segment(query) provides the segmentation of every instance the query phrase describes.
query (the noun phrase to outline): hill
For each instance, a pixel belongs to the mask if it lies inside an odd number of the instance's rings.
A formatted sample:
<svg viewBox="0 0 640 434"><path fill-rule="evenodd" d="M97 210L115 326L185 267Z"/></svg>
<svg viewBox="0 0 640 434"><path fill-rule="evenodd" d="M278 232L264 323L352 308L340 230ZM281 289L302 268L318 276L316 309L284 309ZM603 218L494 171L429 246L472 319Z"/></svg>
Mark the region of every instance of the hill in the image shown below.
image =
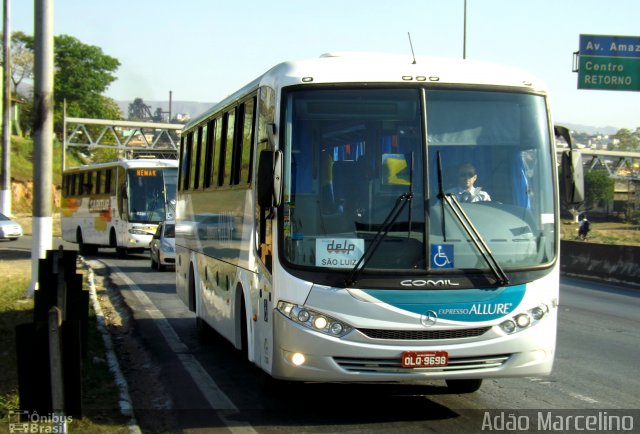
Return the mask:
<svg viewBox="0 0 640 434"><path fill-rule="evenodd" d="M558 122L558 124L566 127L576 133L585 133L591 135L601 134L604 135L612 135L617 133L621 129L613 126L606 126L602 127L590 126L580 124L576 124L568 123Z"/></svg>

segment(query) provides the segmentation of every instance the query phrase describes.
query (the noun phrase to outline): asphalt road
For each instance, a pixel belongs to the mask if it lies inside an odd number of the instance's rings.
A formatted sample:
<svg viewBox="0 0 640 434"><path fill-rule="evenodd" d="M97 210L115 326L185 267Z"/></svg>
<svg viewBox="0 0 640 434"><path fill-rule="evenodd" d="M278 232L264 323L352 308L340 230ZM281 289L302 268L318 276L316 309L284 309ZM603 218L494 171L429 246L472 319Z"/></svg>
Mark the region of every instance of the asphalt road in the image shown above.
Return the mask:
<svg viewBox="0 0 640 434"><path fill-rule="evenodd" d="M431 432L438 433L507 431L509 421L515 423L510 432L584 431L577 421L591 420L599 432L628 432L629 422L633 432L640 432L640 378L637 374L640 336L640 291L586 280L562 277L557 352L553 373L550 377L486 380L478 392L467 395L448 395L444 383L432 382L411 386L396 385L306 384L269 392L260 387L261 375L225 341L214 336L203 342L197 335L194 316L176 297L173 272L158 272L150 268L148 255L134 255L121 261L107 248L97 256L88 258L98 272L107 273L131 309L137 334L151 358L137 371L147 370L150 362L166 396L160 406L150 397L134 399L134 409L144 433L154 431L161 422L163 431L194 432L326 433L341 432ZM5 246L0 243L0 257Z"/></svg>

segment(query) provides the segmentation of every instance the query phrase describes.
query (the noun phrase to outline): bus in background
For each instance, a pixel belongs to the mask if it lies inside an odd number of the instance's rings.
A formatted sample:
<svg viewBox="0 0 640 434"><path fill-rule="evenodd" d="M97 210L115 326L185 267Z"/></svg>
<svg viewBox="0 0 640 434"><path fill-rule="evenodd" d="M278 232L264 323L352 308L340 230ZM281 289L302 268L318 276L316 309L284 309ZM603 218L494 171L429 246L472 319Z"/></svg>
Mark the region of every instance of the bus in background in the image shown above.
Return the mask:
<svg viewBox="0 0 640 434"><path fill-rule="evenodd" d="M63 173L61 220L62 237L65 241L77 243L81 254L95 254L99 247L115 248L119 257L125 257L128 252L139 252L149 248L149 244L160 222L174 219L177 176L177 160L149 159L132 159L80 166L66 169Z"/></svg>
<svg viewBox="0 0 640 434"><path fill-rule="evenodd" d="M465 60L329 54L317 59L280 63L185 126L180 145L176 233L176 282L178 295L195 314L198 328L212 327L272 378L299 381L370 382L444 380L452 392L474 392L485 378L550 374L555 352L559 279L559 199L553 128L545 88L536 78L513 68ZM478 197L485 199L465 201L456 189L470 178Z"/></svg>

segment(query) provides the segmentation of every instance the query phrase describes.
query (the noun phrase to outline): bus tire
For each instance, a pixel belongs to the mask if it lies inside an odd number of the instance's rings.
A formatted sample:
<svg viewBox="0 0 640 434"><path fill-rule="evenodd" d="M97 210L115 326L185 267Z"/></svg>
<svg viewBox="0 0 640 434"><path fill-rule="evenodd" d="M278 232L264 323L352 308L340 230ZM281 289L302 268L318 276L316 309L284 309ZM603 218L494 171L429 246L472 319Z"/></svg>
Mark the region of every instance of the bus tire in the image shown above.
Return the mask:
<svg viewBox="0 0 640 434"><path fill-rule="evenodd" d="M240 350L243 361L249 363L248 350L248 336L247 325L246 310L243 293L240 290L241 305L240 310L241 332L241 346Z"/></svg>
<svg viewBox="0 0 640 434"><path fill-rule="evenodd" d="M212 336L212 329L202 318L197 316L196 319L196 329L198 338L202 342L207 342L211 340Z"/></svg>
<svg viewBox="0 0 640 434"><path fill-rule="evenodd" d="M83 240L82 231L80 227L78 227L76 233L76 241L79 247L79 254L82 255L88 255L95 254L97 250L98 249L94 246L89 244L85 244Z"/></svg>
<svg viewBox="0 0 640 434"><path fill-rule="evenodd" d="M448 389L450 393L458 394L462 394L473 393L479 390L482 384L482 379L447 379L446 382Z"/></svg>
<svg viewBox="0 0 640 434"><path fill-rule="evenodd" d="M270 397L284 398L291 397L295 392L295 387L301 383L288 380L283 380L277 379L272 376L259 367L255 367L257 380L257 383L263 395Z"/></svg>
<svg viewBox="0 0 640 434"><path fill-rule="evenodd" d="M188 306L189 310L197 314L196 309L196 305L195 282L195 276L192 265L190 265L189 269L188 292Z"/></svg>
<svg viewBox="0 0 640 434"><path fill-rule="evenodd" d="M127 256L128 252L126 248L122 247L116 247L116 254L117 258L121 259L125 259Z"/></svg>

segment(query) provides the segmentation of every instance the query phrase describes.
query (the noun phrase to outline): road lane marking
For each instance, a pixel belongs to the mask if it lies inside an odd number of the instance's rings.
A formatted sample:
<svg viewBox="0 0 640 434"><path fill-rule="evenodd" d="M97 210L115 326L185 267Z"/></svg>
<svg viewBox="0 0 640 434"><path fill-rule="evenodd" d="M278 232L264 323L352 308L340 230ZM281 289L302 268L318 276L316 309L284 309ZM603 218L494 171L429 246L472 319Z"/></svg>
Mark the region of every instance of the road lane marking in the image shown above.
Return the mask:
<svg viewBox="0 0 640 434"><path fill-rule="evenodd" d="M177 356L186 372L188 372L194 382L211 407L215 410L223 410L217 414L232 432L249 434L257 432L246 422L230 419L226 416L231 416L239 412L238 408L222 391L193 354L189 353L189 349L179 337L167 319L142 289L117 267L112 266L115 275L123 281L142 306L146 314L152 318L170 348Z"/></svg>
<svg viewBox="0 0 640 434"><path fill-rule="evenodd" d="M569 395L572 396L572 397L585 402L593 404L598 403L598 401L594 399L587 396L572 392L569 392Z"/></svg>

